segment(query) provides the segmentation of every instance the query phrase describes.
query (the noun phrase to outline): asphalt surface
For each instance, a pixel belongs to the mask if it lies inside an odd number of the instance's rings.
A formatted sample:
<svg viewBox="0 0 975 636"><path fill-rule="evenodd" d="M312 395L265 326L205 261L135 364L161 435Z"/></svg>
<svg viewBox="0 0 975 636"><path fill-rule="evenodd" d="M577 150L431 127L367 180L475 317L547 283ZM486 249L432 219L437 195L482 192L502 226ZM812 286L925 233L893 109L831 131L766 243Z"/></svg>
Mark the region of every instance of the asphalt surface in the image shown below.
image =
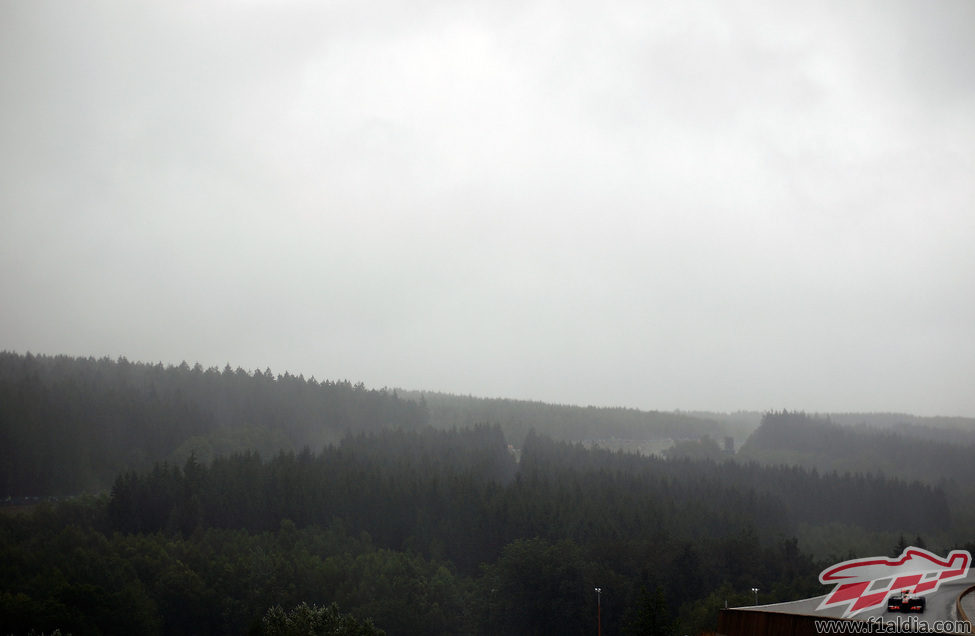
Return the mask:
<svg viewBox="0 0 975 636"><path fill-rule="evenodd" d="M970 620L975 620L975 591L966 595L962 599L962 606Z"/></svg>
<svg viewBox="0 0 975 636"><path fill-rule="evenodd" d="M975 571L971 568L964 578L943 583L938 589L923 596L927 599L925 611L921 614L894 613L886 611L886 605L857 613L852 619L864 621L882 619L886 621L895 621L899 616L903 622L910 617L916 617L930 626L939 621L957 621L961 620L957 613L956 602L959 596L968 588L975 585ZM832 589L826 594L813 598L790 602L766 605L742 607L738 609L839 618L843 618L844 606L835 606L824 609L817 609ZM965 599L967 613L975 600L974 593ZM958 633L975 633L975 631L963 631ZM970 611L969 617L975 617Z"/></svg>

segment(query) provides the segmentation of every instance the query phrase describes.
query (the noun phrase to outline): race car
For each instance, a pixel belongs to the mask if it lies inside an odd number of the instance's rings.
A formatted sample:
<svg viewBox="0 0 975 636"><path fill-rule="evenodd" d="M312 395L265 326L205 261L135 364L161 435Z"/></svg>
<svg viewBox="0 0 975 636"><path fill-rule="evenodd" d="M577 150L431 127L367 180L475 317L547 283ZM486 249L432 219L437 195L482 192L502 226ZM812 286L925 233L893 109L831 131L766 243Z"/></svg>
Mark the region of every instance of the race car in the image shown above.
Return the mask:
<svg viewBox="0 0 975 636"><path fill-rule="evenodd" d="M893 595L889 598L886 609L890 612L924 613L926 603L926 599L922 597L913 597L905 591L905 592Z"/></svg>

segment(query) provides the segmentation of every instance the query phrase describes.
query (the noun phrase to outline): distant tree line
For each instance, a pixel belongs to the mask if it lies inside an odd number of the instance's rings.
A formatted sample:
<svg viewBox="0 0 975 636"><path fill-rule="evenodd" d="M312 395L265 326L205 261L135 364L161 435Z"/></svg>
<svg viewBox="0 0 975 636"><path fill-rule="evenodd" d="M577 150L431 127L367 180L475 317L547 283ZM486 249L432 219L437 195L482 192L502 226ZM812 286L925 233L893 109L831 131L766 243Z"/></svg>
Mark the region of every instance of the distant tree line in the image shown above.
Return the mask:
<svg viewBox="0 0 975 636"><path fill-rule="evenodd" d="M149 469L157 462L181 463L192 454L201 461L253 450L268 458L280 451L299 451L306 446L316 451L350 433L364 433L386 429L416 430L429 425L439 429L464 428L487 422L499 424L508 441L519 448L530 431L564 441L619 439L648 440L698 438L704 435L719 437L727 432L721 423L689 414L545 404L538 402L431 394L367 388L361 383L332 381L226 366L222 369L184 363L174 366L117 360L0 352L0 497L70 495L107 489L118 472Z"/></svg>
<svg viewBox="0 0 975 636"><path fill-rule="evenodd" d="M895 433L902 436L966 446L975 446L975 418L954 416L919 416L896 413L830 413L826 419L833 423L857 429L863 432L884 431Z"/></svg>
<svg viewBox="0 0 975 636"><path fill-rule="evenodd" d="M145 471L162 460L181 465L192 453L200 462L252 450L267 458L281 451L299 451L306 446L316 451L350 433L367 433L386 429L467 428L480 423L498 423L509 443L520 447L530 431L560 441L597 441L601 439L678 440L680 453L715 457L714 450L680 440L738 438L751 431L751 414L712 419L699 414L556 405L519 400L481 398L366 388L362 383L324 381L283 373L182 364L171 366L117 360L0 352L0 497L70 495L107 489L116 475L127 470ZM828 472L885 474L909 481L975 483L975 463L969 461L975 442L969 421L961 418L916 418L866 414L858 426L841 426L826 418L783 412L767 414L739 452L739 458L770 464L796 465ZM841 414L840 419L851 422L854 416ZM931 421L944 429L920 424Z"/></svg>
<svg viewBox="0 0 975 636"><path fill-rule="evenodd" d="M837 424L828 417L818 417L799 412L769 412L739 451L739 458L770 464L785 464L841 473L869 473L934 484L947 480L959 483L975 483L975 439L972 432L925 428L927 437L922 437L918 425L892 425L885 429ZM947 439L942 442L932 438Z"/></svg>
<svg viewBox="0 0 975 636"><path fill-rule="evenodd" d="M416 429L429 423L424 405L398 398L394 391L366 389L361 383L318 381L288 374L276 376L269 370L249 372L239 368L204 369L199 365L164 366L119 360L27 355L2 352L0 356L0 497L77 494L107 489L116 475L125 470L145 470L164 460L181 462L192 453L201 461L236 452L255 451L269 457L280 450L319 449L351 432L368 432L391 428Z"/></svg>
<svg viewBox="0 0 975 636"><path fill-rule="evenodd" d="M401 396L422 400L429 412L430 424L436 428L464 428L486 422L499 424L509 442L519 447L530 431L560 441L594 441L611 438L628 440L697 439L705 435L720 438L726 435L745 437L754 427L733 420L721 421L701 415L677 412L647 411L630 408L586 407L501 398L486 398L453 395L433 392L402 391Z"/></svg>

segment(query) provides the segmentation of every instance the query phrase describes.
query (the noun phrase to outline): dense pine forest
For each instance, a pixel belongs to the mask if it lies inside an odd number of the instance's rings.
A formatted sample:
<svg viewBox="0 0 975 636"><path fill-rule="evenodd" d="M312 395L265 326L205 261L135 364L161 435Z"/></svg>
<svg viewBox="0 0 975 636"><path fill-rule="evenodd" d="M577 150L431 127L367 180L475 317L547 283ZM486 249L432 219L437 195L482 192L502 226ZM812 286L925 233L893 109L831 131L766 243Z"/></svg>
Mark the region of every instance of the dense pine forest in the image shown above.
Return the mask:
<svg viewBox="0 0 975 636"><path fill-rule="evenodd" d="M629 442L636 446L642 441L682 439L697 439L706 435L718 439L729 436L742 442L758 425L761 414L701 414L616 408L582 407L498 398L487 398L402 390L398 395L423 403L427 408L431 425L436 428L468 427L483 422L499 423L509 442L518 446L529 432L546 435L558 440L596 442L604 445Z"/></svg>
<svg viewBox="0 0 975 636"><path fill-rule="evenodd" d="M117 473L130 469L147 469L160 461L181 462L192 454L202 461L237 452L256 451L267 457L281 450L318 449L352 431L361 433L391 428L414 430L429 423L423 404L399 399L392 391L367 389L360 383L323 381L270 372L194 367L185 363L176 367L105 359L39 356L0 353L0 492L4 496L36 496L71 495L108 489Z"/></svg>
<svg viewBox="0 0 975 636"><path fill-rule="evenodd" d="M256 451L267 458L281 450L317 449L350 434L390 429L416 430L425 426L444 429L469 427L481 423L499 423L509 443L519 447L530 431L566 441L598 440L617 437L626 440L662 440L735 434L743 440L749 428L679 413L647 412L632 409L586 408L502 399L482 399L431 393L429 403L423 393L367 388L361 383L325 380L230 367L205 369L200 365L167 366L118 360L0 353L0 496L70 495L107 489L117 473L130 469L149 469L157 462L182 463L192 452L200 462L237 452Z"/></svg>
<svg viewBox="0 0 975 636"><path fill-rule="evenodd" d="M767 465L791 465L822 473L872 476L879 479L892 478L935 486L944 494L950 511L950 523L940 526L943 544L966 542L975 538L975 439L975 421L969 418L917 418L879 414L858 416L847 415L816 417L800 413L766 413L760 427L753 432L736 456L738 462L755 461ZM833 528L842 536L849 538L852 534L848 528ZM875 505L884 504L875 498Z"/></svg>
<svg viewBox="0 0 975 636"><path fill-rule="evenodd" d="M975 483L975 464L972 460L972 451L975 446L975 428L970 420L960 420L958 427L935 427L904 423L894 426L865 425L870 418L857 419L858 425L853 426L837 424L832 417L814 417L798 413L769 413L739 452L739 457L775 464L787 463L822 470L845 472L873 472L933 483L946 479L962 482Z"/></svg>
<svg viewBox="0 0 975 636"><path fill-rule="evenodd" d="M522 435L515 403L502 403L508 419L431 424L434 400L356 385L260 372L4 353L0 357L0 495L22 503L23 495L60 495L65 500L6 510L0 517L0 633L128 633L591 634L597 620L595 587L601 587L601 625L606 634L686 634L712 630L720 606L752 604L755 586L763 603L822 594L816 575L828 564L856 554L855 536L872 548L891 553L906 541L939 550L970 545L958 482L970 469L950 459L925 473L828 465L815 445L835 435L849 458L878 447L893 455L919 438L889 430L850 429L804 414L769 412L737 457L725 454L710 436L729 432L690 416L688 438L664 457L625 453L551 434L557 425L538 416ZM624 413L635 434L682 434L665 415ZM933 437L918 447L921 460L947 446ZM828 548L807 549L814 537L829 537ZM593 409L596 422L621 415ZM789 447L796 457L777 459Z"/></svg>

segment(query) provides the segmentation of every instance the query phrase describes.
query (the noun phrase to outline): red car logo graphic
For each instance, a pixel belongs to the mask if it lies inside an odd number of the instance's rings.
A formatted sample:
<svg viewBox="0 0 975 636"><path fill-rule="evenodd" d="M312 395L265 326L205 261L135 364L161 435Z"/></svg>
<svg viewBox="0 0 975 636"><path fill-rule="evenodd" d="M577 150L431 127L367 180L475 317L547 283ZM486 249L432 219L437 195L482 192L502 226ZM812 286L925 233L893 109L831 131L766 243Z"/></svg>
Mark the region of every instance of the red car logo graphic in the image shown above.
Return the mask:
<svg viewBox="0 0 975 636"><path fill-rule="evenodd" d="M818 609L837 607L847 605L842 617L848 617L868 609L883 606L891 592L900 592L904 597L915 598L935 591L943 582L965 577L971 561L970 552L961 550L952 551L945 560L921 548L909 547L897 558L875 557L850 560L832 566L821 573L819 579L823 585L837 584L832 592L823 600ZM920 606L923 612L923 602Z"/></svg>

